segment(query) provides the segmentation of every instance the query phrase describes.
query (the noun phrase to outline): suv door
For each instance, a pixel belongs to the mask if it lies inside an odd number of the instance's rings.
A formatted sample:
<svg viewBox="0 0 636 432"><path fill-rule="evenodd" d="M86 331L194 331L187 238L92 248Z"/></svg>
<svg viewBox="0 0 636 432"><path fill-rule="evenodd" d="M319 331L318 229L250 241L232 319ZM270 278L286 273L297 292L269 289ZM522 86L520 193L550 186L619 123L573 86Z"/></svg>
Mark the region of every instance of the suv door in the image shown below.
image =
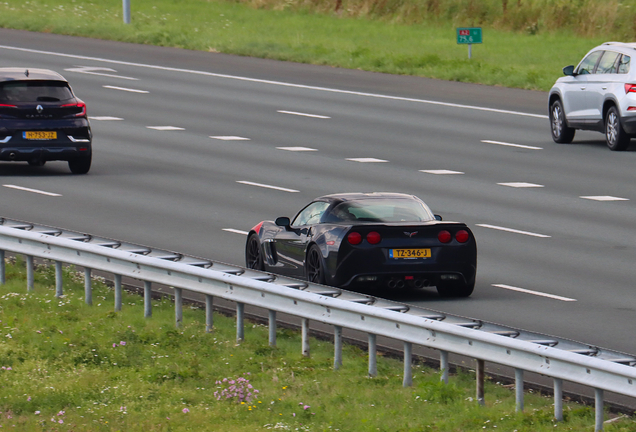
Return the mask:
<svg viewBox="0 0 636 432"><path fill-rule="evenodd" d="M588 122L602 130L603 126L603 106L607 98L616 99L612 96L616 94L618 78L617 71L619 60L622 54L612 51L604 51L593 73L587 77L588 81L587 88L587 98L589 109L589 117Z"/></svg>
<svg viewBox="0 0 636 432"><path fill-rule="evenodd" d="M588 78L594 71L598 62L604 51L598 51L594 51L589 54L582 60L574 71L574 75L564 80L563 93L563 98L564 110L568 123L581 126L586 124L593 116L592 109L587 96Z"/></svg>

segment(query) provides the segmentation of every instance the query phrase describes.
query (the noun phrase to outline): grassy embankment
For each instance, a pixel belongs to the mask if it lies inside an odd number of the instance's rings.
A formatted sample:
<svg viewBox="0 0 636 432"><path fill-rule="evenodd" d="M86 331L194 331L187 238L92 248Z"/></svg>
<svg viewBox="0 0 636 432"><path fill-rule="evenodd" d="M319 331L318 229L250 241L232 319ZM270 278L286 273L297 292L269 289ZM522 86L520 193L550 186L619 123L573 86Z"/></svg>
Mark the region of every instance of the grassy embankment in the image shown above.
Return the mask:
<svg viewBox="0 0 636 432"><path fill-rule="evenodd" d="M589 431L594 422L593 408L566 403L564 423L554 423L552 399L527 393L525 413L516 413L513 390L487 381L485 408L474 402L474 373L455 374L448 385L440 383L438 373L420 365L414 367L414 387L403 389L401 361L378 357L378 377L367 378L367 353L346 344L343 353L344 364L339 371L332 370L333 344L312 339L311 358L301 357L299 332L279 329L277 348L268 347L267 326L246 325L246 340L237 345L234 319L215 314L215 332L205 333L205 310L192 307L184 308L184 323L178 330L174 324L174 310L171 300L153 300L153 318L143 318L143 300L138 296L125 293L123 312L113 313L113 292L100 281L94 281L93 307L83 302L83 274L65 270L65 296L55 298L54 267L37 266L35 290L27 293L23 261L7 267L8 283L0 287L0 324L3 330L0 340L0 429L18 431L95 431L99 430L146 431L253 431L273 429L309 431L468 431L485 430L526 431ZM215 394L229 388L224 379L247 378L254 394L249 401L230 395L217 400ZM628 418L608 425L606 431L636 431L636 423Z"/></svg>
<svg viewBox="0 0 636 432"><path fill-rule="evenodd" d="M512 0L241 0L234 2L202 0L132 0L132 24L122 24L122 0L4 0L0 5L0 26L4 27L201 50L390 73L415 75L449 80L541 90L548 90L565 65L576 63L592 47L606 40L632 40L635 35L636 0ZM485 43L473 46L473 60L467 60L467 46L456 44L456 26L483 26Z"/></svg>

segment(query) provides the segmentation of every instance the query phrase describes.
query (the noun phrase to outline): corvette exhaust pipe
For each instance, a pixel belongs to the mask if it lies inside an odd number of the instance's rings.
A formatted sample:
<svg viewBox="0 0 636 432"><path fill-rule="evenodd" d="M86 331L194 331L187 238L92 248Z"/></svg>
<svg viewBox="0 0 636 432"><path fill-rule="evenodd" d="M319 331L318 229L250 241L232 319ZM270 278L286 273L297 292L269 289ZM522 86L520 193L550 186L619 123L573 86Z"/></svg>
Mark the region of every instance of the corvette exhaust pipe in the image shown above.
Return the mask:
<svg viewBox="0 0 636 432"><path fill-rule="evenodd" d="M388 282L388 287L391 288L395 288L396 286L396 280L394 279L390 279Z"/></svg>
<svg viewBox="0 0 636 432"><path fill-rule="evenodd" d="M401 289L405 287L404 281L400 280L397 280L395 283L395 287L399 289Z"/></svg>
<svg viewBox="0 0 636 432"><path fill-rule="evenodd" d="M15 152L11 152L9 155L9 157L11 160L15 160L16 156L16 153Z"/></svg>

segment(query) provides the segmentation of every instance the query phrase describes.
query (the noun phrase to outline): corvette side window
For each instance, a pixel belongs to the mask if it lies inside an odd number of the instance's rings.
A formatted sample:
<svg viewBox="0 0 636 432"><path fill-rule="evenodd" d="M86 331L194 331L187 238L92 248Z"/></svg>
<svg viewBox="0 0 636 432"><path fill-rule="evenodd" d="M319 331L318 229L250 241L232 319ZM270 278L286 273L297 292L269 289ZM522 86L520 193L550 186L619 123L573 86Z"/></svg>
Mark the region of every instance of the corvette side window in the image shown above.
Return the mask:
<svg viewBox="0 0 636 432"><path fill-rule="evenodd" d="M631 60L630 56L624 55L622 55L618 63L618 68L617 72L620 74L625 74L629 72L630 68L630 60Z"/></svg>
<svg viewBox="0 0 636 432"><path fill-rule="evenodd" d="M616 73L617 69L617 60L620 54L615 52L609 51L605 51L602 57L599 62L595 72L595 74L605 74Z"/></svg>
<svg viewBox="0 0 636 432"><path fill-rule="evenodd" d="M297 215L292 224L294 226L301 226L315 224L319 222L325 210L329 207L329 203L320 201L312 203L306 207Z"/></svg>
<svg viewBox="0 0 636 432"><path fill-rule="evenodd" d="M603 52L601 51L595 51L583 59L579 65L577 69L576 73L580 75L585 74L589 74L593 73L596 64L600 57Z"/></svg>

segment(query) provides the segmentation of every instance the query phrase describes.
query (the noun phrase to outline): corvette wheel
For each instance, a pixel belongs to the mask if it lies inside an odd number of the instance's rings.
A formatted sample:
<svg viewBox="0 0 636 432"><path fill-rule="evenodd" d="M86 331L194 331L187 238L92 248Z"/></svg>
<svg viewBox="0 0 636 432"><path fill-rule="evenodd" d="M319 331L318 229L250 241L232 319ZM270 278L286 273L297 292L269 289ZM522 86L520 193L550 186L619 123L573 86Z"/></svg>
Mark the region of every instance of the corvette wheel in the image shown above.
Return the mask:
<svg viewBox="0 0 636 432"><path fill-rule="evenodd" d="M305 266L307 280L311 282L321 284L325 284L325 272L323 259L322 254L320 250L316 245L312 245L309 250L307 254Z"/></svg>
<svg viewBox="0 0 636 432"><path fill-rule="evenodd" d="M611 107L608 111L606 117L605 127L606 143L610 150L615 151L624 151L628 146L631 138L623 130L616 107Z"/></svg>
<svg viewBox="0 0 636 432"><path fill-rule="evenodd" d="M562 102L558 99L551 104L549 115L553 140L557 143L571 143L575 134L575 129L568 127L565 119L565 115L563 109Z"/></svg>
<svg viewBox="0 0 636 432"><path fill-rule="evenodd" d="M455 282L437 286L438 293L441 297L445 297L449 298L454 297L456 298L461 297L469 297L473 293L475 284L474 281L471 283L467 283L463 282Z"/></svg>
<svg viewBox="0 0 636 432"><path fill-rule="evenodd" d="M257 234L252 233L247 240L245 253L246 267L250 269L258 270L262 271L265 270L264 262L261 248L260 241Z"/></svg>

